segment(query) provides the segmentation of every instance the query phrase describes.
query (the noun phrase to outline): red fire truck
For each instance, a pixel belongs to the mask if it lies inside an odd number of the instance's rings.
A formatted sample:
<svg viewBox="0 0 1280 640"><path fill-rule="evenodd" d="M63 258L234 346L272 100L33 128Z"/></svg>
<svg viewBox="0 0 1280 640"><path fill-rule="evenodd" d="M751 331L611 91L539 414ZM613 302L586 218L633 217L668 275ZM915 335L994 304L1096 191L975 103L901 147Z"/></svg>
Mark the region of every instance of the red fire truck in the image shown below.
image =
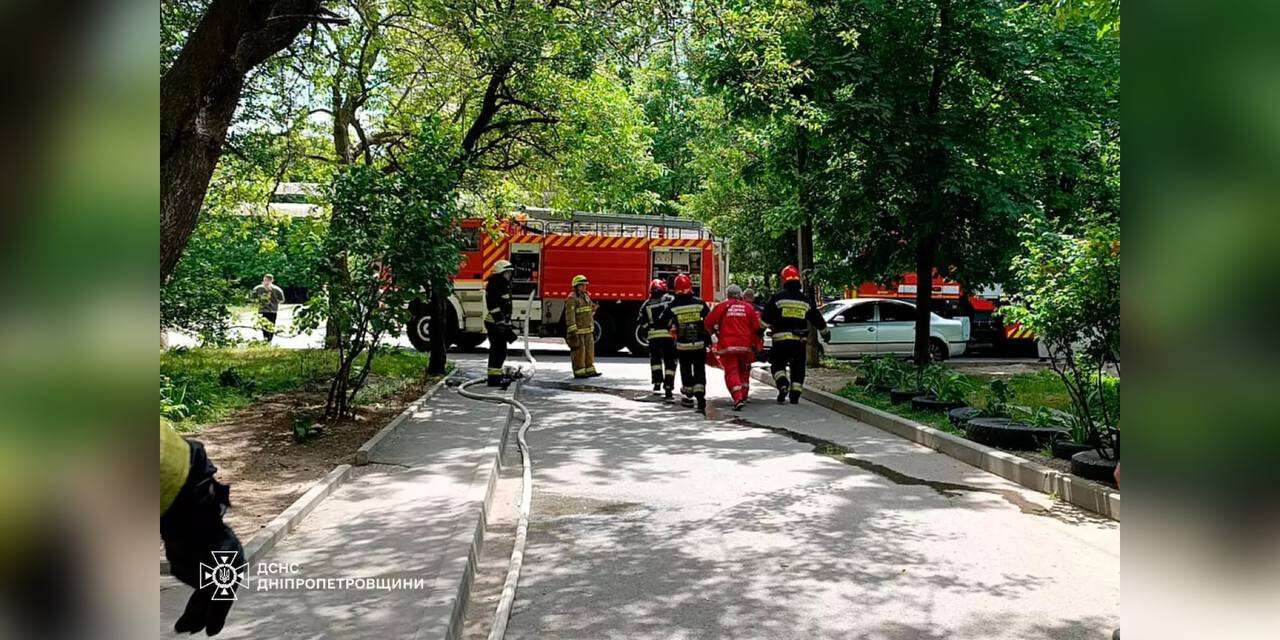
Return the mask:
<svg viewBox="0 0 1280 640"><path fill-rule="evenodd" d="M484 341L484 279L497 259L509 259L515 268L512 290L514 318L519 327L530 312L530 335L546 337L564 336L564 299L571 293L570 279L581 273L590 280L590 296L600 305L595 317L597 352L612 353L623 347L637 355L647 354L647 341L634 322L640 305L648 296L648 284L655 278L667 280L669 287L677 273L690 273L696 294L709 302L723 297L723 288L728 276L726 245L696 221L670 217L577 213L566 217L551 210L525 207L488 228L482 219L466 219L460 224L465 234L463 261L454 279L454 294L449 298L448 343L469 350ZM409 307L413 315L408 328L409 340L421 352L429 349L429 306L419 301ZM527 301L529 293L534 292L531 306Z"/></svg>
<svg viewBox="0 0 1280 640"><path fill-rule="evenodd" d="M970 319L971 335L970 344L988 346L999 351L1029 353L1035 351L1035 336L1015 322L1005 326L995 311L1000 305L1003 293L999 286L986 288L974 293L966 292L959 283L942 277L935 273L932 280L932 305L934 313L947 318L966 317ZM849 288L845 291L846 297L869 297L894 298L914 302L917 290L918 277L915 273L902 274L898 281L887 286L871 283L863 283L855 289Z"/></svg>

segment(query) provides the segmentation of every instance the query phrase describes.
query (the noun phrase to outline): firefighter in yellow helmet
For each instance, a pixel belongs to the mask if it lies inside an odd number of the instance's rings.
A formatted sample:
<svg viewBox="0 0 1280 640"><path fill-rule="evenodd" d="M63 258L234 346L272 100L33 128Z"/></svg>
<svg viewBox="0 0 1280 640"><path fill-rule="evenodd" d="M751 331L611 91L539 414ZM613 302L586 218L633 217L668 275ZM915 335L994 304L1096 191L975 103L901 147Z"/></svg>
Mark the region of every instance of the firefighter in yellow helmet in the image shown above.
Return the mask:
<svg viewBox="0 0 1280 640"><path fill-rule="evenodd" d="M594 316L595 306L587 293L588 281L585 275L577 275L572 280L572 291L565 301L565 309L566 341L571 350L571 356L574 378L584 378L599 376L594 366Z"/></svg>
<svg viewBox="0 0 1280 640"><path fill-rule="evenodd" d="M503 386L503 368L508 350L508 344L516 339L516 335L512 320L513 308L511 290L511 280L514 274L514 268L508 260L498 260L493 266L485 287L485 299L486 313L484 317L484 324L489 344L489 350L487 374L487 386L494 387Z"/></svg>
<svg viewBox="0 0 1280 640"><path fill-rule="evenodd" d="M203 630L209 637L221 632L234 599L230 596L244 578L248 563L241 543L222 518L229 504L229 488L213 479L217 469L208 458L201 443L183 438L162 422L160 426L160 466L161 534L172 575L196 590L190 597L174 628L176 633L195 633ZM202 580L202 564L206 567L226 567L225 572Z"/></svg>

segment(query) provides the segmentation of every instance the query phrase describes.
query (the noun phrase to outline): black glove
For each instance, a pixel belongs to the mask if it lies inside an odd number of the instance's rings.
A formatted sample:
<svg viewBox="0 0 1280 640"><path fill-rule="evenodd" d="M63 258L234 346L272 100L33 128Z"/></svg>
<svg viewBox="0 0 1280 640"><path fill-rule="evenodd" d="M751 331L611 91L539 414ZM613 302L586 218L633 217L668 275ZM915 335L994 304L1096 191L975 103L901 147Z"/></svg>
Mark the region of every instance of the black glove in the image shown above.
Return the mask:
<svg viewBox="0 0 1280 640"><path fill-rule="evenodd" d="M191 464L186 482L170 507L161 517L161 533L172 575L194 589L184 611L175 624L175 632L193 634L202 630L212 637L221 631L234 600L230 598L238 585L231 584L229 593L218 594L213 580L207 580L204 589L200 585L201 564L212 567L220 563L213 555L214 551L234 553L226 559L238 570L247 562L242 545L231 529L223 522L222 517L229 504L229 488L213 479L216 468L209 460L200 442L188 441L191 447Z"/></svg>

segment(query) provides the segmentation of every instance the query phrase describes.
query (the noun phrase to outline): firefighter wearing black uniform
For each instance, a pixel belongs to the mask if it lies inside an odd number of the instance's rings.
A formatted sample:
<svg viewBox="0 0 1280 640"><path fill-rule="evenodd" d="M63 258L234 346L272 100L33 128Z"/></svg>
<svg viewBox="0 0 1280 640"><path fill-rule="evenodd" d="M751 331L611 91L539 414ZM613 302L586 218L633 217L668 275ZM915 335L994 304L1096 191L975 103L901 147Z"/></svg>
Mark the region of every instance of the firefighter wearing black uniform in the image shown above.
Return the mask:
<svg viewBox="0 0 1280 640"><path fill-rule="evenodd" d="M705 413L706 351L711 341L703 323L710 310L705 302L694 296L690 276L681 273L675 279L676 294L660 318L660 323L675 329L675 348L680 368L683 398L682 403L686 406L693 406L695 399L698 413Z"/></svg>
<svg viewBox="0 0 1280 640"><path fill-rule="evenodd" d="M803 294L799 271L793 266L788 266L780 272L784 287L771 298L764 310L763 320L771 329L772 345L770 357L770 368L778 390L777 402L782 405L789 397L791 404L797 404L803 389L806 361L806 344L810 325L817 329L825 340L829 341L830 332L821 314Z"/></svg>
<svg viewBox="0 0 1280 640"><path fill-rule="evenodd" d="M216 468L199 442L182 438L162 422L160 426L160 531L171 574L194 589L174 627L175 632L193 634L201 630L211 637L221 631L234 600L232 595L245 577L247 559L240 541L222 519L229 505L229 488L215 480ZM202 575L201 566L226 566L225 572L216 576Z"/></svg>
<svg viewBox="0 0 1280 640"><path fill-rule="evenodd" d="M672 400L677 361L674 340L670 332L670 326L662 324L660 320L672 298L667 292L666 282L661 279L653 279L650 285L650 297L641 306L637 320L637 324L648 339L651 370L651 378L654 393L664 391L665 400Z"/></svg>
<svg viewBox="0 0 1280 640"><path fill-rule="evenodd" d="M507 355L508 343L514 340L516 334L512 322L511 279L515 271L508 260L499 260L494 265L485 287L486 313L484 317L484 323L489 344L489 350L487 374L487 386L498 387L503 385L503 368Z"/></svg>

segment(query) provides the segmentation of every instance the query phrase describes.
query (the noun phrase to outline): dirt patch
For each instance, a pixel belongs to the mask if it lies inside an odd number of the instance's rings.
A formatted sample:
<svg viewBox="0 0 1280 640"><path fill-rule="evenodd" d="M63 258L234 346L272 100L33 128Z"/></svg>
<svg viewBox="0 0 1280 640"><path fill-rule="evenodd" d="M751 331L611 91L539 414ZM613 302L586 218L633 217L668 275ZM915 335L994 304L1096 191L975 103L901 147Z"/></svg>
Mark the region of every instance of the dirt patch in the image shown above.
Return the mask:
<svg viewBox="0 0 1280 640"><path fill-rule="evenodd" d="M286 508L313 484L339 464L352 462L356 451L380 429L422 394L438 377L409 385L402 391L377 402L359 407L356 419L324 424L324 434L298 444L293 439L294 416L303 413L317 413L323 410L325 394L321 389L311 388L266 396L248 407L235 411L224 420L204 428L193 438L203 443L218 470L217 478L231 487L231 507L225 519L244 543Z"/></svg>
<svg viewBox="0 0 1280 640"><path fill-rule="evenodd" d="M831 393L837 393L857 377L856 372L844 369L825 368L810 368L806 370L805 386L822 390Z"/></svg>

